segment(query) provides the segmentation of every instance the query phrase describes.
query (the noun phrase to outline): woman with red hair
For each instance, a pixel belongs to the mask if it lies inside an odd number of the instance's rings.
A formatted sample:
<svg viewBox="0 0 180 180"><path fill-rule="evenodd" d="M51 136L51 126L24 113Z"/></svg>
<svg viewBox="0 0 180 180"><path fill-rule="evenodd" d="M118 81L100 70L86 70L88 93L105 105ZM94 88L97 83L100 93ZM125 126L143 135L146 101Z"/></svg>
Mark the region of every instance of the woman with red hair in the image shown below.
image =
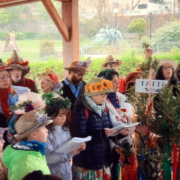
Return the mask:
<svg viewBox="0 0 180 180"><path fill-rule="evenodd" d="M10 107L14 106L18 100L18 95L12 88L12 82L10 72L9 74L10 67L7 67L6 63L2 62L1 58L0 60L0 112L4 114L8 120L9 116L10 118L11 112Z"/></svg>

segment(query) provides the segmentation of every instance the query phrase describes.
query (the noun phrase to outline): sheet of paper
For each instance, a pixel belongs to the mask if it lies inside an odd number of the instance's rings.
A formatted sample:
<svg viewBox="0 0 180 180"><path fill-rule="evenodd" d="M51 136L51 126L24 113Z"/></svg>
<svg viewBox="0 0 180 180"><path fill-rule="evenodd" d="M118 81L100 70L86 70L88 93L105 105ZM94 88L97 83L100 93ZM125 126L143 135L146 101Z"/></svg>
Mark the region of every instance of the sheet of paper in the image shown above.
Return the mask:
<svg viewBox="0 0 180 180"><path fill-rule="evenodd" d="M91 136L89 136L85 138L81 138L75 137L70 140L61 146L57 149L56 148L56 152L63 153L69 153L76 149L77 148L83 143L85 143L91 141Z"/></svg>

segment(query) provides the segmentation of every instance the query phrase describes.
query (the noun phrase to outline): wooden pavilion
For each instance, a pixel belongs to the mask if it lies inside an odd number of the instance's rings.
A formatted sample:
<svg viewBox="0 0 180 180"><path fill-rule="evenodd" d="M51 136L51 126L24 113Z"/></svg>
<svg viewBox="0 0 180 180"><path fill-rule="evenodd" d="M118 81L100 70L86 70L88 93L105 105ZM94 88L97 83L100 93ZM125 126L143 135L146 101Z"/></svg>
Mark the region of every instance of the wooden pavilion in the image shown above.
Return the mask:
<svg viewBox="0 0 180 180"><path fill-rule="evenodd" d="M79 26L78 5L78 0L55 0L62 3L62 16L61 18L51 0L0 0L0 8L5 8L15 6L24 5L22 4L32 3L36 2L41 1L50 16L63 38L63 55L64 67L68 67L72 61L78 61L79 59ZM66 72L64 72L65 76Z"/></svg>

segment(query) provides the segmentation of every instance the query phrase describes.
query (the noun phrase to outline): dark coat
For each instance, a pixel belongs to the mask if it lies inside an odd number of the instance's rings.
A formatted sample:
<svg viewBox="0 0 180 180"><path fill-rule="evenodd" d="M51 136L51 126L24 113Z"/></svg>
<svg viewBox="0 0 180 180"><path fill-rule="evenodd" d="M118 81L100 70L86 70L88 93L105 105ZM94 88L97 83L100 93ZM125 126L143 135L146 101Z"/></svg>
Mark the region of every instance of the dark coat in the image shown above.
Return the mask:
<svg viewBox="0 0 180 180"><path fill-rule="evenodd" d="M68 84L67 86L64 81L62 81L63 85L63 89L62 87L63 92L62 97L66 98L66 97L71 100L71 104L72 102L71 107L72 108L77 98L75 97L70 88ZM83 81L82 82L83 84L82 85L79 92L79 96L82 94L84 94L85 88L86 83Z"/></svg>
<svg viewBox="0 0 180 180"><path fill-rule="evenodd" d="M107 167L111 165L112 163L112 159L110 145L109 140L106 136L104 129L105 128L109 128L113 127L108 116L105 111L103 113L101 117L95 112L90 109L88 109L88 120L86 119L84 102L85 100L83 95L81 95L75 102L72 114L71 129L71 133L73 137L84 137L91 136L92 140L86 144L86 149L79 154L73 157L73 164L79 167L80 167L91 170L95 170L102 169L104 165L105 166Z"/></svg>

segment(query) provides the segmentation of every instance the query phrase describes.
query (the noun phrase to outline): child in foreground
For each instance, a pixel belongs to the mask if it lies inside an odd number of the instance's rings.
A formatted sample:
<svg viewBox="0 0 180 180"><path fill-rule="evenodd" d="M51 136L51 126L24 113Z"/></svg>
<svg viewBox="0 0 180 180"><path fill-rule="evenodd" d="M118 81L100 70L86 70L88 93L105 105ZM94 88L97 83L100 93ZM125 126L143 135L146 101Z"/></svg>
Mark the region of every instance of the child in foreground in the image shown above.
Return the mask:
<svg viewBox="0 0 180 180"><path fill-rule="evenodd" d="M53 122L45 115L39 113L34 110L32 110L22 115L14 125L15 136L14 134L14 136L19 142L13 145L9 145L4 151L2 155L2 161L4 164L8 169L8 180L20 180L26 175L31 172L38 170L40 170L45 174L50 174L50 172L46 162L45 156L45 143L47 139L48 130L47 130L45 126Z"/></svg>
<svg viewBox="0 0 180 180"><path fill-rule="evenodd" d="M69 130L64 124L66 120L67 114L69 113L71 105L70 101L67 99L63 99L59 97L56 98L52 98L47 105L46 110L47 115L52 117L51 118L53 119L53 123L47 126L48 130L49 130L46 149L46 159L50 170L52 175L53 174L57 175L63 180L72 180L72 172L70 162L73 156L80 152L80 151L85 149L85 144L83 143L80 147L69 153L61 153L56 151L59 147L71 139L70 131Z"/></svg>

